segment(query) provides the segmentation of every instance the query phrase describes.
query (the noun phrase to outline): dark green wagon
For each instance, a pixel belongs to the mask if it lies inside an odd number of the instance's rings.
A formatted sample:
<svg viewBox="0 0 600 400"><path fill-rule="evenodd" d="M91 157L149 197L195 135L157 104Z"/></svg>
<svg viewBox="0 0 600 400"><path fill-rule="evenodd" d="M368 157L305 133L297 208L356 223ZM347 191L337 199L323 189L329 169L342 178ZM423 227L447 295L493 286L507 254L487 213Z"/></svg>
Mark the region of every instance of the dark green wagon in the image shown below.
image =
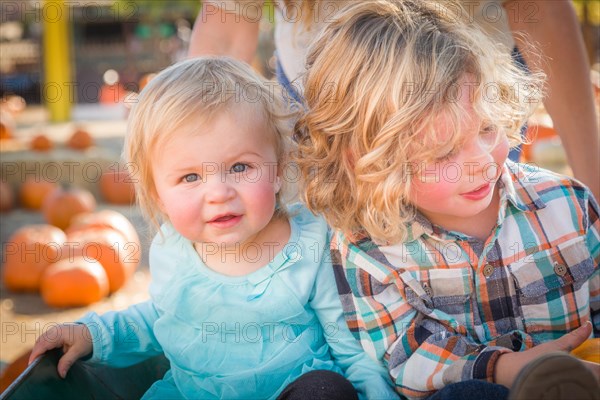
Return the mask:
<svg viewBox="0 0 600 400"><path fill-rule="evenodd" d="M45 400L54 399L66 400L99 399L139 399L155 381L161 379L169 368L169 361L163 356L157 356L135 365L124 368L113 368L94 365L79 361L72 366L65 379L60 378L57 372L57 363L62 354L61 349L54 349L41 356L22 373L0 396L0 400L28 400L41 399Z"/></svg>

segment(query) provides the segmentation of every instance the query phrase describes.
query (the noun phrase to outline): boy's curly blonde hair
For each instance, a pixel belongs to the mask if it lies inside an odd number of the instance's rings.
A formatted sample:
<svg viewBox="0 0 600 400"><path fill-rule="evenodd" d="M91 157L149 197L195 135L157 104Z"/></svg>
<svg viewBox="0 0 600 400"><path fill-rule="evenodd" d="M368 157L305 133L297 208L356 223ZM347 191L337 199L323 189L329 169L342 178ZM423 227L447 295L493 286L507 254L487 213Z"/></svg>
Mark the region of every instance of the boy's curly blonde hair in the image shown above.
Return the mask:
<svg viewBox="0 0 600 400"><path fill-rule="evenodd" d="M307 205L314 212L321 213L333 227L350 235L367 234L377 243L398 243L406 238L405 224L411 221L415 212L408 200L412 180L423 160L433 160L442 150L457 144L460 139L459 122L465 115L456 96L459 82L468 74L475 78L470 97L475 111L480 118L499 127L513 145L521 142L520 128L541 99L542 75L525 73L514 64L509 51L494 43L475 27L468 25L465 12L456 3L421 0L384 1L355 2L338 14L321 33L309 50L305 80L306 115L296 123L295 135L300 147L294 157L304 177L302 194ZM431 128L435 120L443 113L449 117L455 132L442 143Z"/></svg>
<svg viewBox="0 0 600 400"><path fill-rule="evenodd" d="M132 168L136 192L136 198L143 212L155 227L167 219L158 206L158 198L152 173L152 153L158 148L186 123L193 121L199 125L208 124L217 116L225 112L236 112L248 111L263 118L265 126L272 138L280 169L287 164L291 145L291 113L285 109L281 88L276 83L267 81L261 77L246 64L233 58L208 56L187 60L167 68L154 77L138 96L136 104L132 108L129 116L123 156ZM277 196L277 206L276 216L285 216L286 212L281 196L285 195L285 179L282 179L282 188ZM257 135L265 134L257 131Z"/></svg>

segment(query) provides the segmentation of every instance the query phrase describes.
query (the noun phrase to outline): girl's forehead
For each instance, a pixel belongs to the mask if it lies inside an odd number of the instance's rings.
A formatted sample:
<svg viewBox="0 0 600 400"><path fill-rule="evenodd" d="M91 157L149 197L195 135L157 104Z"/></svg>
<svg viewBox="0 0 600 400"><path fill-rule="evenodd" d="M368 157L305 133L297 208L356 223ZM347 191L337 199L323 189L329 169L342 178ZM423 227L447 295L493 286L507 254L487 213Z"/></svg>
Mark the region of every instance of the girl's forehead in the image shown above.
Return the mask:
<svg viewBox="0 0 600 400"><path fill-rule="evenodd" d="M151 151L155 156L159 156L167 149L175 145L185 146L186 140L192 138L197 139L196 144L206 139L207 143L225 142L230 143L235 142L260 146L275 145L274 138L276 134L261 114L257 112L253 113L240 108L233 110L223 110L210 115L192 115L170 129L166 129L153 144Z"/></svg>
<svg viewBox="0 0 600 400"><path fill-rule="evenodd" d="M261 112L250 110L246 107L239 106L237 107L224 107L218 110L199 111L190 113L187 117L176 123L171 124L169 128L162 133L157 133L158 142L167 140L175 136L193 136L210 134L217 131L217 133L226 133L229 135L235 135L236 133L245 129L253 129L257 131L256 134L259 135L262 127L267 125L266 121ZM224 130L228 132L218 132Z"/></svg>

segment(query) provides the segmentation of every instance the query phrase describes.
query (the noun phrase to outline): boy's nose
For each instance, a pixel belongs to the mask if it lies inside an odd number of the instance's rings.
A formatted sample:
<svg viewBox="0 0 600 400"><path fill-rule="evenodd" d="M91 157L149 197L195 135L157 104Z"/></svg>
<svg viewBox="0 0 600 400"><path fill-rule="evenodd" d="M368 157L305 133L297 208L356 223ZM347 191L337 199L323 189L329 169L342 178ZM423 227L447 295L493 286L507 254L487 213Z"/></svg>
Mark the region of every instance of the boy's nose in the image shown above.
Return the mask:
<svg viewBox="0 0 600 400"><path fill-rule="evenodd" d="M468 155L468 160L467 161L475 165L475 169L481 169L485 168L487 164L494 162L494 159L492 153L493 148L490 147L478 140L474 140L465 145L467 146L466 150Z"/></svg>

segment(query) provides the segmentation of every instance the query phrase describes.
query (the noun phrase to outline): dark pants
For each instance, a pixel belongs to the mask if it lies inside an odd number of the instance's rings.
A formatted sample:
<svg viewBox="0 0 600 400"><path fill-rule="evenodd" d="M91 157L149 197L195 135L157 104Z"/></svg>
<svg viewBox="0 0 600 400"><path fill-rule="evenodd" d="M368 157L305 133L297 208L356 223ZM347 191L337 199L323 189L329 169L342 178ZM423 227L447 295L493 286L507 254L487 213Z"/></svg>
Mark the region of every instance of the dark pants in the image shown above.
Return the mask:
<svg viewBox="0 0 600 400"><path fill-rule="evenodd" d="M426 399L428 400L505 400L508 398L509 390L504 386L480 380L468 380L466 381L460 382L448 385L431 396Z"/></svg>
<svg viewBox="0 0 600 400"><path fill-rule="evenodd" d="M342 376L334 372L325 370L317 370L306 373L287 386L279 396L277 400L304 400L308 399L315 400L358 400L358 396L355 389L349 381Z"/></svg>

